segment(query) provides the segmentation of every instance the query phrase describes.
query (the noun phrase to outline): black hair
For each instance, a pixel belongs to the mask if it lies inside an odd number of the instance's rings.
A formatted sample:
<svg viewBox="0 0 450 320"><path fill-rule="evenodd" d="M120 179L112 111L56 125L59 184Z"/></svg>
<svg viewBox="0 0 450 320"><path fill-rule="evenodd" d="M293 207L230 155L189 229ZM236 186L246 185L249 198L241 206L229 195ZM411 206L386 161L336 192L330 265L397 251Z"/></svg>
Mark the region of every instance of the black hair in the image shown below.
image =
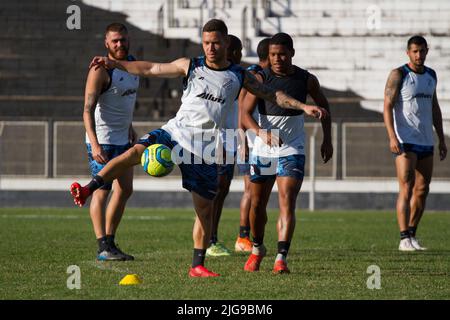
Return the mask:
<svg viewBox="0 0 450 320"><path fill-rule="evenodd" d="M269 48L270 38L264 38L264 39L260 41L257 47L257 54L260 61L264 61L267 60L269 52Z"/></svg>
<svg viewBox="0 0 450 320"><path fill-rule="evenodd" d="M222 20L216 19L210 19L203 27L202 32L220 32L222 35L227 36L228 34L228 29L226 25Z"/></svg>
<svg viewBox="0 0 450 320"><path fill-rule="evenodd" d="M412 44L419 45L417 46L424 45L428 48L428 46L427 42L425 38L419 35L414 35L408 40L407 45L407 49L409 49Z"/></svg>
<svg viewBox="0 0 450 320"><path fill-rule="evenodd" d="M233 35L229 34L228 36L229 40L229 47L227 47L231 50L229 51L233 51L237 50L242 49L242 44L241 40L237 37Z"/></svg>
<svg viewBox="0 0 450 320"><path fill-rule="evenodd" d="M285 33L278 33L271 37L269 44L272 45L281 45L285 46L290 50L294 50L293 43L291 36Z"/></svg>

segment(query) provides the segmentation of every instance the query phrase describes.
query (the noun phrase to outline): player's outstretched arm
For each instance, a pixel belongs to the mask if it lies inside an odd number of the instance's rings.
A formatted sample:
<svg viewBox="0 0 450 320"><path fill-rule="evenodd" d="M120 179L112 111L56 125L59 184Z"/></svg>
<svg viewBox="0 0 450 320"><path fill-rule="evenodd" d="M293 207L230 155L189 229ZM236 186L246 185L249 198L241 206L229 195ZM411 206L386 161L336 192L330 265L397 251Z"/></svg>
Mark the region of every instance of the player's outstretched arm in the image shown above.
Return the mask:
<svg viewBox="0 0 450 320"><path fill-rule="evenodd" d="M442 115L437 96L436 92L435 90L433 97L432 113L433 119L433 124L435 128L439 141L439 145L438 146L440 159L441 161L445 159L447 155L447 147L445 142L445 138L443 130L442 119Z"/></svg>
<svg viewBox="0 0 450 320"><path fill-rule="evenodd" d="M325 109L315 106L307 105L295 99L282 91L276 91L269 87L257 81L254 75L247 71L245 71L244 82L243 86L251 93L258 97L276 104L283 108L289 109L302 110L308 115L312 117L321 119L327 116L327 112Z"/></svg>
<svg viewBox="0 0 450 320"><path fill-rule="evenodd" d="M102 66L108 69L112 69L117 68L126 71L126 72L144 77L156 77L173 78L186 76L189 68L190 60L187 58L181 58L168 63L159 63L148 61L125 61L113 60L106 57L97 56L93 58L89 68L93 67L96 69Z"/></svg>
<svg viewBox="0 0 450 320"><path fill-rule="evenodd" d="M309 78L307 83L308 93L317 105L326 110L329 116L321 119L321 123L323 132L323 141L321 147L321 155L324 163L328 162L332 158L333 154L333 148L331 136L331 115L328 101L322 90L319 82L316 76L310 74Z"/></svg>
<svg viewBox="0 0 450 320"><path fill-rule="evenodd" d="M392 153L399 154L400 152L400 145L395 133L394 126L393 113L393 109L397 100L400 89L402 79L402 75L400 69L393 69L388 78L385 89L384 98L384 109L383 113L384 121L387 131L390 143L390 149Z"/></svg>

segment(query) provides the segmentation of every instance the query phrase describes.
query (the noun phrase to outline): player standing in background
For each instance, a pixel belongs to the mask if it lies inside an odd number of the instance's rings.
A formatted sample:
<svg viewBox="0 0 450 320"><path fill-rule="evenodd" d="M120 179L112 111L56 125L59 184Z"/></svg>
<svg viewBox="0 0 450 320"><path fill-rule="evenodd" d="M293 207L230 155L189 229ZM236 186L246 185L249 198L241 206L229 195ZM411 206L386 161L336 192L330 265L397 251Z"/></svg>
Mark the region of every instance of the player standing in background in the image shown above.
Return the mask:
<svg viewBox="0 0 450 320"><path fill-rule="evenodd" d="M188 160L179 164L182 174L183 187L191 192L196 217L193 229L193 239L194 245L192 265L189 271L190 277L215 277L220 275L204 267L205 254L211 237L213 200L217 189L217 165L204 158L206 150L211 144L211 139L217 137L223 128L221 125L232 108L242 86L257 96L271 101L285 108L300 110L313 117L321 119L327 116L326 110L302 103L281 91L276 91L259 83L252 74L227 61L228 31L224 21L213 19L205 24L202 31L202 46L205 56L191 59L181 58L170 63L157 63L145 61L128 62L111 60L107 57L95 57L90 65L96 68L103 66L108 69L119 68L131 73L148 77L184 77L184 89L181 106L175 117L160 129L148 133L136 144L125 153L109 162L87 185L82 187L76 182L71 185L71 193L77 205L82 206L93 192L135 165L140 164L141 155L148 146L157 143L164 144L173 150L175 148L183 153L182 158L189 154Z"/></svg>
<svg viewBox="0 0 450 320"><path fill-rule="evenodd" d="M235 252L252 252L253 243L250 239L250 226L249 215L251 203L250 180L250 166L248 162L248 156L249 148L252 148L254 138L249 131L245 138L247 142L242 146L243 148L239 154L241 161L246 163L238 164L239 174L244 175L244 192L240 204L240 222L239 233L235 245ZM260 63L252 65L247 68L247 71L255 75L270 65L268 57L269 44L270 38L265 38L259 42L257 48L257 53ZM243 88L241 91L239 98L239 103L241 106L248 91ZM244 131L241 121L241 114L238 123L238 127ZM256 107L252 118L257 119L257 112ZM242 106L239 111L242 112Z"/></svg>
<svg viewBox="0 0 450 320"><path fill-rule="evenodd" d="M442 116L436 93L437 77L435 71L424 65L428 51L427 41L422 36L413 36L408 40L407 47L408 63L396 69L392 70L386 84L384 102L384 120L388 135L391 152L396 155L395 162L399 187L399 193L396 208L401 240L399 246L400 251L426 250L420 244L416 237L417 228L423 214L432 176L434 144L433 131L434 125L439 141L438 148L441 161L445 159L447 154L447 148L445 143L442 122Z"/></svg>
<svg viewBox="0 0 450 320"><path fill-rule="evenodd" d="M218 228L223 208L224 201L229 192L230 185L234 175L235 163L224 163L217 166L218 174L218 184L216 197L214 198L212 232L210 243L206 253L207 256L229 256L230 252L222 243L218 242ZM228 35L229 41L229 46L227 50L227 59L232 63L238 65L240 64L242 56L242 43L240 39L235 36L230 34ZM238 98L234 102L233 109L227 115L225 124L225 128L232 129L238 127L238 117L239 113L238 104ZM226 132L223 132L224 149L225 153L229 153L228 159L235 158L236 154L237 141L232 140L230 141L226 141Z"/></svg>
<svg viewBox="0 0 450 320"><path fill-rule="evenodd" d="M139 77L118 69L107 70L103 68L91 68L88 74L85 91L85 100L83 118L86 131L86 143L92 177L96 176L108 161L127 151L136 140L136 135L132 126L133 113L135 106L137 90L139 85ZM130 168L125 171L112 182L107 183L93 193L90 205L90 214L99 248L97 256L98 260L114 261L119 260L134 260L132 256L122 252L115 244L115 235L123 214L127 200L131 196L133 188L133 170ZM109 59L121 61L132 60L132 57L128 55L130 42L127 29L123 24L113 23L106 27L105 42ZM113 186L114 191L108 203L108 197Z"/></svg>
<svg viewBox="0 0 450 320"><path fill-rule="evenodd" d="M296 200L303 181L305 160L304 149L305 142L304 121L303 110L284 110L272 102L259 100L253 95L248 93L243 105L242 120L244 127L254 131L257 135L250 155L251 203L250 216L251 230L253 238L253 249L245 265L244 270L252 272L259 270L261 261L266 254L266 249L263 243L267 216L266 207L275 181L277 181L280 211L277 223L278 239L278 251L273 269L273 273L289 273L286 259L290 246L295 227L296 220L295 216ZM305 102L308 94L313 98L314 102L328 111L328 102L322 91L319 83L316 77L308 72L292 64L292 58L295 53L292 39L287 33L278 33L271 38L269 44L269 56L270 66L258 74L264 84L276 90L283 90L300 101ZM322 118L323 140L320 153L325 164L331 158L333 153L331 138L331 117ZM253 110L258 102L258 123L253 117ZM274 135L272 129L279 130L279 136Z"/></svg>

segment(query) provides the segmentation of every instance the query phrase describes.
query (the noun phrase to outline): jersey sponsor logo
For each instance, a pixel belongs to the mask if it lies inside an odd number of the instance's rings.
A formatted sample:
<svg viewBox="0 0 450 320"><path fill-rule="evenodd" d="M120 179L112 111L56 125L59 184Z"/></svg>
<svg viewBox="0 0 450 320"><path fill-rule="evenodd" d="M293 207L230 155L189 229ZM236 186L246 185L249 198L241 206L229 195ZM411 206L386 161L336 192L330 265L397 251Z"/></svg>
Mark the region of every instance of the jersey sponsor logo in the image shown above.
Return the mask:
<svg viewBox="0 0 450 320"><path fill-rule="evenodd" d="M204 92L196 96L200 98L201 98L215 102L219 102L219 103L223 104L225 103L225 99L221 98L214 97L213 95L205 92Z"/></svg>
<svg viewBox="0 0 450 320"><path fill-rule="evenodd" d="M223 86L226 90L227 89L233 85L234 81L235 80L230 80L224 84Z"/></svg>
<svg viewBox="0 0 450 320"><path fill-rule="evenodd" d="M136 89L129 89L125 91L122 95L123 97L126 96L134 94L137 92Z"/></svg>
<svg viewBox="0 0 450 320"><path fill-rule="evenodd" d="M414 94L413 99L418 98L431 99L432 97L432 95L427 94L423 93L419 93L415 95Z"/></svg>

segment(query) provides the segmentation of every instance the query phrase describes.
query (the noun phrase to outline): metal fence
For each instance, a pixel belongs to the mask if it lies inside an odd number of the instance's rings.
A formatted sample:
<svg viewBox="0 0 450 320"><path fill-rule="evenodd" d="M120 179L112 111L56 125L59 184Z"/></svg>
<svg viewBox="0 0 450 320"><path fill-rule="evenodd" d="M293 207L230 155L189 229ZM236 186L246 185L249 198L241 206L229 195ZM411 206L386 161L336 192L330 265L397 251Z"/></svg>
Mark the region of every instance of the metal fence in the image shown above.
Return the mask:
<svg viewBox="0 0 450 320"><path fill-rule="evenodd" d="M90 176L86 150L84 126L82 122L66 121L53 121L0 121L0 175L5 176L65 178L66 177L83 177ZM315 163L315 177L319 179L324 178L332 179L377 178L395 178L394 157L389 151L386 133L383 123L345 123L333 123L332 129L334 149L334 157L329 163L323 164L320 156L316 156ZM433 179L445 179L450 180L450 169L449 160L441 162L436 155ZM163 123L153 122L134 122L133 124L139 136L160 127ZM320 146L322 138L322 130L318 129L315 137L316 155L320 155ZM307 122L305 129L308 137L313 133L315 124ZM139 165L135 167L135 176L144 176L145 174ZM305 148L306 154L311 155L308 138ZM306 176L309 177L309 170L310 162L306 161ZM178 166L171 175L181 175ZM446 136L448 146L450 146L450 138ZM446 128L450 127L450 122L446 122Z"/></svg>

